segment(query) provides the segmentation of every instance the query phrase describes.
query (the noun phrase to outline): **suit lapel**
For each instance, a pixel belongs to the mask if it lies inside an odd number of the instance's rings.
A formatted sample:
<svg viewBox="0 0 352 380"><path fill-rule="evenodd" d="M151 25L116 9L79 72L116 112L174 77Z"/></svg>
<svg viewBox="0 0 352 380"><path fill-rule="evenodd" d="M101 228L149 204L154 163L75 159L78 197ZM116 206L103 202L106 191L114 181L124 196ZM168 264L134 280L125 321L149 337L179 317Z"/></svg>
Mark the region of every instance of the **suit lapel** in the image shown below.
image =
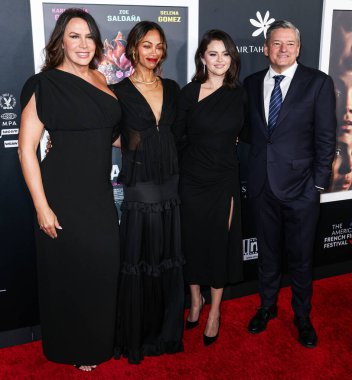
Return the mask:
<svg viewBox="0 0 352 380"><path fill-rule="evenodd" d="M277 128L279 128L280 123L285 119L289 111L294 111L294 107L291 107L293 103L297 102L297 99L300 99L301 95L305 92L305 86L308 82L303 66L299 64L293 77L289 87L288 91L282 104L281 108L276 125L273 132L274 133Z"/></svg>
<svg viewBox="0 0 352 380"><path fill-rule="evenodd" d="M258 89L257 98L257 103L259 106L259 111L262 121L262 125L265 131L266 134L267 132L267 124L265 116L264 99L264 82L265 74L266 76L268 70L264 70L258 74L258 78L257 91Z"/></svg>

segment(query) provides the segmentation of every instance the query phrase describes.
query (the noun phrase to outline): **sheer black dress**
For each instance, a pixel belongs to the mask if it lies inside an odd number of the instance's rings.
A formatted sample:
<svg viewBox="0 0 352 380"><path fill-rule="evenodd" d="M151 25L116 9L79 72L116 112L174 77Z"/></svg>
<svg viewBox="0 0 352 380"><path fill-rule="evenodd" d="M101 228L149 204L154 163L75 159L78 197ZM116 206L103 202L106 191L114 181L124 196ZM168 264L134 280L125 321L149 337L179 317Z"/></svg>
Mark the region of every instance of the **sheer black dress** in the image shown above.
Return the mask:
<svg viewBox="0 0 352 380"><path fill-rule="evenodd" d="M118 100L75 75L54 69L33 76L26 82L21 95L22 109L35 93L37 115L50 134L53 146L47 156L40 164L43 184L47 200L63 229L58 231L58 239L52 239L36 227L36 233L40 315L44 355L50 360L62 363L91 365L98 364L111 358L114 351L114 336L116 319L117 291L120 259L119 254L119 227L110 179L111 165L111 149L112 137L122 115Z"/></svg>
<svg viewBox="0 0 352 380"><path fill-rule="evenodd" d="M122 108L121 138L122 154L122 167L119 178L124 187L124 200L122 205L121 234L121 273L119 291L116 351L116 359L121 355L128 357L129 363L138 363L145 356L183 351L182 339L183 325L184 290L182 267L184 261L181 250L181 244L178 187L178 166L177 153L171 129L176 117L176 107L179 90L178 85L172 80L162 79L163 93L163 102L161 116L158 126L151 108L144 97L135 87L128 78L111 87L119 98Z"/></svg>
<svg viewBox="0 0 352 380"><path fill-rule="evenodd" d="M226 284L238 282L242 277L242 255L239 165L235 145L236 139L240 132L244 123L245 105L245 94L243 88L230 89L223 86L202 100L198 102L201 84L197 82L191 82L181 90L177 119L174 130L180 149L180 185L182 240L186 262L185 267L185 279L189 284L209 285L215 288L223 288ZM233 198L233 212L230 231L228 227L231 202Z"/></svg>

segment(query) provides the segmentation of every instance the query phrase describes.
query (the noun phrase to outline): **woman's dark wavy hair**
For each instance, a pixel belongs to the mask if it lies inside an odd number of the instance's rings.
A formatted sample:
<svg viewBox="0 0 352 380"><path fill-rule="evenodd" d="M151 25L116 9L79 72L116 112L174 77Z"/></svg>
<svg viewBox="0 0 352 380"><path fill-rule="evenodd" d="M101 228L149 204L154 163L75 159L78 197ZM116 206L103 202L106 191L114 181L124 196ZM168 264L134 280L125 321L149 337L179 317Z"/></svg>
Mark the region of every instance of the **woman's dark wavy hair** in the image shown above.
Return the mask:
<svg viewBox="0 0 352 380"><path fill-rule="evenodd" d="M146 34L150 31L155 30L159 32L163 46L163 54L157 66L154 71L158 71L163 63L167 57L167 41L163 30L157 23L149 21L141 21L134 26L129 33L126 47L125 54L127 58L131 63L134 68L139 61L138 52L138 45Z"/></svg>
<svg viewBox="0 0 352 380"><path fill-rule="evenodd" d="M221 30L212 29L206 32L203 36L200 43L198 48L195 54L195 58L196 72L191 81L198 81L203 84L208 78L208 71L206 67L204 68L201 58L203 58L208 46L211 42L215 40L223 42L226 50L229 54L231 58L231 63L229 68L225 75L224 81L224 85L230 88L234 88L239 85L240 57L235 44L232 38L225 32Z"/></svg>
<svg viewBox="0 0 352 380"><path fill-rule="evenodd" d="M62 48L64 33L69 21L74 18L80 18L87 22L92 38L95 42L96 48L94 57L89 64L89 68L96 69L103 55L103 46L99 29L94 19L90 14L79 8L68 8L59 17L56 23L55 27L45 48L45 61L41 71L45 71L59 66L64 60L64 51Z"/></svg>

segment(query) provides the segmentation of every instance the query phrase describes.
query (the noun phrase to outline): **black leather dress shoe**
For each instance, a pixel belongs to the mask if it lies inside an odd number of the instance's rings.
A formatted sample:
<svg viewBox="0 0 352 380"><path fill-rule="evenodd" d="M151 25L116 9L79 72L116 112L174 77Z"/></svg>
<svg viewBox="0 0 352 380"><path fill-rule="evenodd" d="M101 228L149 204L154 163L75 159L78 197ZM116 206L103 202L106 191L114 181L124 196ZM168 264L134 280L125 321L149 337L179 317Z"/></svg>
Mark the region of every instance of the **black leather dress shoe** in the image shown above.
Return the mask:
<svg viewBox="0 0 352 380"><path fill-rule="evenodd" d="M277 315L277 307L278 306L274 305L268 308L259 308L254 316L250 321L247 328L248 332L255 334L262 332L266 329L269 320L274 319Z"/></svg>
<svg viewBox="0 0 352 380"><path fill-rule="evenodd" d="M294 319L294 323L296 326L298 330L298 340L303 346L308 348L312 348L316 347L318 338L314 328L311 322L309 317L301 317L295 316Z"/></svg>

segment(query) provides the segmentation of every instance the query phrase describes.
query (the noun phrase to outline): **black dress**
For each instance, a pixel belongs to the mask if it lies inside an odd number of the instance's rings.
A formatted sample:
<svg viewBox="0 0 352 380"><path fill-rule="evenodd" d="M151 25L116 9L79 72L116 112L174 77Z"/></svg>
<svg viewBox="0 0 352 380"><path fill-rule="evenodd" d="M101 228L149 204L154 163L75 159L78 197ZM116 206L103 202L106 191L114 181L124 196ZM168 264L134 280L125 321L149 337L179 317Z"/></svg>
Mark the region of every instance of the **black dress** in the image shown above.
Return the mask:
<svg viewBox="0 0 352 380"><path fill-rule="evenodd" d="M180 185L182 240L186 262L185 269L185 279L189 284L209 285L215 288L222 288L225 284L239 281L242 277L242 254L239 167L235 147L235 142L244 122L244 108L245 100L243 88L230 89L222 87L198 102L200 90L200 82L191 82L182 89L180 96L178 119L174 131L180 147ZM230 231L228 229L228 222L230 211L231 198L233 198L233 214Z"/></svg>
<svg viewBox="0 0 352 380"><path fill-rule="evenodd" d="M52 239L36 228L37 255L39 287L40 315L44 353L48 359L59 363L93 365L110 359L113 354L116 317L116 303L119 268L119 227L110 179L111 163L111 147L113 131L122 116L119 103L115 98L76 76L56 69L34 75L26 82L21 95L21 102L24 109L34 92L38 117L50 134L53 146L47 156L40 164L44 189L49 205L57 216L63 230L58 230L58 239Z"/></svg>
<svg viewBox="0 0 352 380"><path fill-rule="evenodd" d="M171 129L176 117L176 106L179 89L175 82L167 79L162 79L163 91L163 103L160 121L158 125L149 104L128 78L112 87L121 101L122 111L121 134L122 158L122 167L119 178L124 186L124 200L122 205L121 234L121 273L119 291L116 359L121 355L128 357L129 363L138 363L145 356L182 351L183 315L184 300L183 267L184 260L181 252L178 186L178 171L177 152Z"/></svg>

